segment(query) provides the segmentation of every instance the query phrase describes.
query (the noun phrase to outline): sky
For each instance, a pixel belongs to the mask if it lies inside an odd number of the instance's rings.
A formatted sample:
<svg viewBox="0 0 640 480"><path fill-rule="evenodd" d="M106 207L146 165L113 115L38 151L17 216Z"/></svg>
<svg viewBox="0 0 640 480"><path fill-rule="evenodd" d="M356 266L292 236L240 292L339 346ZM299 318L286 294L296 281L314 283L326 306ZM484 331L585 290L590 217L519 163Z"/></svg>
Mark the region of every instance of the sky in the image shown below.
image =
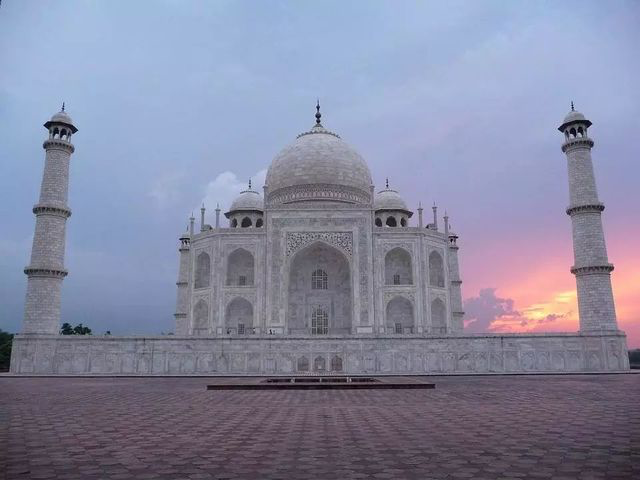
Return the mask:
<svg viewBox="0 0 640 480"><path fill-rule="evenodd" d="M640 146L636 138L640 128L640 3L633 1L449 1L445 2L313 1L55 1L4 0L0 6L0 236L0 329L20 331L26 282L22 269L28 263L35 220L31 210L38 197L44 157L45 122L64 102L79 131L74 137L69 204L73 212L67 226L66 268L71 272L64 282L62 321L89 325L95 333L154 334L173 331L179 234L186 229L188 216L205 202L211 224L216 201L225 209L250 178L260 186L272 158L299 133L313 125L316 98L321 99L323 124L356 148L368 162L378 188L386 177L412 207L437 203L440 215L447 211L459 240L467 329L471 332L575 331L578 327L570 222L564 211L568 202L567 167L558 130L571 102L593 122L594 161L610 261L615 264L612 280L620 329L627 331L629 347L640 347L640 200Z"/></svg>

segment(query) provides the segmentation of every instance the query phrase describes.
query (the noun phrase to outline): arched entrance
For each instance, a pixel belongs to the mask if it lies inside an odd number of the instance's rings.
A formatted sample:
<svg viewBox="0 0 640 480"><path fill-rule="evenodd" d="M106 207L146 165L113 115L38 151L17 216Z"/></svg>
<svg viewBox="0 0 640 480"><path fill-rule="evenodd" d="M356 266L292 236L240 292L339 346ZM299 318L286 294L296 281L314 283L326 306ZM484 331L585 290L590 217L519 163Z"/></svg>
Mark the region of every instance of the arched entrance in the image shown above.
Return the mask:
<svg viewBox="0 0 640 480"><path fill-rule="evenodd" d="M287 322L290 334L312 334L317 335L350 333L352 324L352 294L350 268L349 263L344 254L337 249L322 242L316 242L297 252L289 264L289 276Z"/></svg>

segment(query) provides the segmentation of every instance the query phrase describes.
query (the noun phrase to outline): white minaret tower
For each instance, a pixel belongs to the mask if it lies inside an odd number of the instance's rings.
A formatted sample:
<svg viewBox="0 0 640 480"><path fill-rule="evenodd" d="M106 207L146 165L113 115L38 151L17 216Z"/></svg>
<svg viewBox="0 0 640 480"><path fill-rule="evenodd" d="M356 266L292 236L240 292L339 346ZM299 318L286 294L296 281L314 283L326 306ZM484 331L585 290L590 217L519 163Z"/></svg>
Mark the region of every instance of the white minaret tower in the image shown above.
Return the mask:
<svg viewBox="0 0 640 480"><path fill-rule="evenodd" d="M177 287L177 295L175 319L175 335L188 335L188 329L189 282L190 274L190 247L191 237L188 231L180 236L179 259L179 267L178 278L176 283Z"/></svg>
<svg viewBox="0 0 640 480"><path fill-rule="evenodd" d="M23 327L23 334L48 334L55 335L59 334L62 281L68 272L64 267L66 224L67 219L71 214L71 210L67 207L70 158L75 149L69 139L78 131L69 115L65 112L63 103L62 110L54 115L44 126L50 134L42 146L46 151L43 177L41 185L39 202L33 207L33 213L37 216L30 263L24 270L28 278Z"/></svg>
<svg viewBox="0 0 640 480"><path fill-rule="evenodd" d="M574 265L570 270L576 277L580 327L582 332L611 331L618 330L610 277L610 273L615 268L608 261L601 217L601 213L605 208L598 198L591 154L594 141L587 136L587 129L593 124L580 113L574 110L572 101L571 110L559 128L566 138L561 150L567 155L568 167L570 202L566 212L571 218L572 225L574 256Z"/></svg>

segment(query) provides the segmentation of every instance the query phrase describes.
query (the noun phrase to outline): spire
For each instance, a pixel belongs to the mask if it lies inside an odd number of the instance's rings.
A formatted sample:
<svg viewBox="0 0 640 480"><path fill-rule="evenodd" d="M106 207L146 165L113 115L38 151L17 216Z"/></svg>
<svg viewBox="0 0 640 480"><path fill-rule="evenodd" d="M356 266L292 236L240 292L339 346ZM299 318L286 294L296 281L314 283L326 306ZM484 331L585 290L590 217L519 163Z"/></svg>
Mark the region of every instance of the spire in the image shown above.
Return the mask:
<svg viewBox="0 0 640 480"><path fill-rule="evenodd" d="M216 204L215 215L215 228L218 229L220 228L220 210L219 203Z"/></svg>
<svg viewBox="0 0 640 480"><path fill-rule="evenodd" d="M574 103L572 100L571 102L571 111L575 111L574 107Z"/></svg>
<svg viewBox="0 0 640 480"><path fill-rule="evenodd" d="M61 111L64 112L65 110L65 103L63 100Z"/></svg>
<svg viewBox="0 0 640 480"><path fill-rule="evenodd" d="M385 186L388 191L389 188L389 181L387 176Z"/></svg>
<svg viewBox="0 0 640 480"><path fill-rule="evenodd" d="M248 188L250 191L252 187L251 182L251 178L249 178L248 187Z"/></svg>
<svg viewBox="0 0 640 480"><path fill-rule="evenodd" d="M321 117L320 108L319 99L317 99L316 110L315 119L316 117L316 124L317 126L321 126Z"/></svg>
<svg viewBox="0 0 640 480"><path fill-rule="evenodd" d="M437 231L438 229L437 207L435 200L432 207L433 215L433 225L435 230Z"/></svg>

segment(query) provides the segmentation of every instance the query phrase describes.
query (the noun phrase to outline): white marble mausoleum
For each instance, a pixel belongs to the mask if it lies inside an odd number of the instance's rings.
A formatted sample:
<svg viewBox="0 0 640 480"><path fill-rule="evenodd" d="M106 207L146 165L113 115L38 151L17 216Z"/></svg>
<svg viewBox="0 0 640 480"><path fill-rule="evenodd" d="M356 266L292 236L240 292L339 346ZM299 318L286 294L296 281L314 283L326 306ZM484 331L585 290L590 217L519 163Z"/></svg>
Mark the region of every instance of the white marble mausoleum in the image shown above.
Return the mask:
<svg viewBox="0 0 640 480"><path fill-rule="evenodd" d="M577 279L580 332L540 334L465 334L457 235L451 231L446 214L440 221L435 205L425 221L421 206L413 213L399 193L388 185L376 189L366 162L343 138L323 126L318 104L315 126L299 135L272 160L262 190L249 187L234 200L222 218L219 207L210 225L203 205L199 226L192 217L189 229L180 237L175 334L167 337L60 336L60 290L64 276L64 231L71 212L67 205L69 159L74 148L70 141L77 129L64 109L47 122L46 157L40 200L34 208L36 229L30 266L26 267L28 286L23 333L15 338L11 372L29 374L225 374L306 374L505 373L625 371L628 367L625 334L618 330L610 280L612 265L608 263L600 216L604 207L597 195L590 152L594 142L586 134L591 123L572 108L560 128L569 171L570 206L566 209L572 220L575 258L572 270Z"/></svg>

